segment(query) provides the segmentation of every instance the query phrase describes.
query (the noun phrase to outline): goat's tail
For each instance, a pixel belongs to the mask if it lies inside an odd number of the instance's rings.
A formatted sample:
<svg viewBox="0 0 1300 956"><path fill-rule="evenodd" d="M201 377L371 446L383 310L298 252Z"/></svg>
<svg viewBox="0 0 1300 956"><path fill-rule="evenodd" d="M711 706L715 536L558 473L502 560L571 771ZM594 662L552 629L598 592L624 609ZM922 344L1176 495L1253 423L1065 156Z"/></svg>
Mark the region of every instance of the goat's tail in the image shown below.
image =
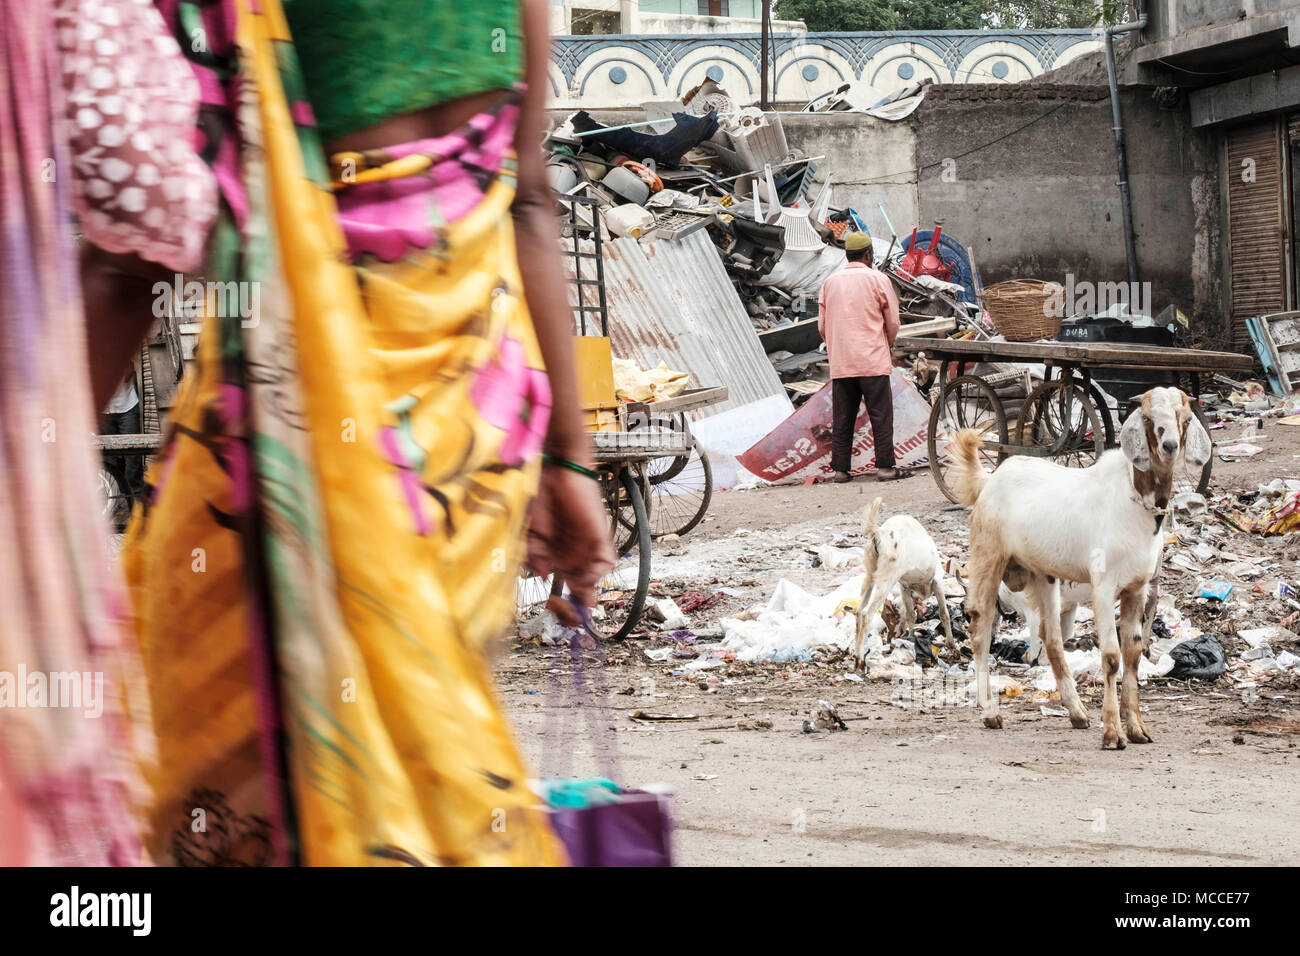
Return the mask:
<svg viewBox="0 0 1300 956"><path fill-rule="evenodd" d="M877 538L878 524L878 519L882 501L882 497L876 497L870 504L865 513L864 531L865 535L863 564L866 572L866 582L870 582L874 578L878 556Z"/></svg>
<svg viewBox="0 0 1300 956"><path fill-rule="evenodd" d="M975 504L989 477L980 463L978 452L983 440L981 434L973 429L963 429L955 433L951 441L953 461L949 473L948 482L955 492L959 503L968 506Z"/></svg>

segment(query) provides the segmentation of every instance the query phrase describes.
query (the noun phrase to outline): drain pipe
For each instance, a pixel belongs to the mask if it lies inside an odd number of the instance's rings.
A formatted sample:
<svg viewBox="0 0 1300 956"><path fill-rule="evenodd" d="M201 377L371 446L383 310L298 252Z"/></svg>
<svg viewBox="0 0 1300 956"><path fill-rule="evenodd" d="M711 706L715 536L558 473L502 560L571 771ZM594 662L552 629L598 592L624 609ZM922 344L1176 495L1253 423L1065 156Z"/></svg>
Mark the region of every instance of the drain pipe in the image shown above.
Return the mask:
<svg viewBox="0 0 1300 956"><path fill-rule="evenodd" d="M1129 288L1136 288L1139 282L1124 131L1121 115L1114 49L1114 36L1143 29L1147 24L1146 0L1138 0L1138 20L1107 26L1104 31L1104 46L1116 149L1116 158L1121 199Z"/></svg>

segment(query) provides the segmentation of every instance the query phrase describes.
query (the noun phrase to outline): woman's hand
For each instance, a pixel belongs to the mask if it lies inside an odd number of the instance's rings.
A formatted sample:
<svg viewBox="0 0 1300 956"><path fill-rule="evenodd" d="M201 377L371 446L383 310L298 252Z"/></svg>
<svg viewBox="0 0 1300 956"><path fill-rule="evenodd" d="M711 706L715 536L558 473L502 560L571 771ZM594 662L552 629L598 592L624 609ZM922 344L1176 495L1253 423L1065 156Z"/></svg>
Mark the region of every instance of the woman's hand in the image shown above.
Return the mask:
<svg viewBox="0 0 1300 956"><path fill-rule="evenodd" d="M614 564L616 557L610 539L609 522L595 481L571 469L547 464L543 468L538 495L532 506L527 535L527 557L530 568L541 577L554 572L564 580L573 596L584 605L590 607L595 603L595 585ZM551 609L568 625L577 624L576 618L563 602L550 602Z"/></svg>

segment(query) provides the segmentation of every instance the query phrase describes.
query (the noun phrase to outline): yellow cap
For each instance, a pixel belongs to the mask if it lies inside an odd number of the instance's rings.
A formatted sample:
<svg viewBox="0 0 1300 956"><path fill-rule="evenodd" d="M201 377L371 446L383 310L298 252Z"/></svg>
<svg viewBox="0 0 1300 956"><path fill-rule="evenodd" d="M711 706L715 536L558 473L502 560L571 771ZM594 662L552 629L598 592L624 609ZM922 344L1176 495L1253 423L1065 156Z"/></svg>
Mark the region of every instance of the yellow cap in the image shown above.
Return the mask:
<svg viewBox="0 0 1300 956"><path fill-rule="evenodd" d="M845 249L848 251L855 251L870 248L872 244L871 236L864 232L858 231L850 234L845 241Z"/></svg>

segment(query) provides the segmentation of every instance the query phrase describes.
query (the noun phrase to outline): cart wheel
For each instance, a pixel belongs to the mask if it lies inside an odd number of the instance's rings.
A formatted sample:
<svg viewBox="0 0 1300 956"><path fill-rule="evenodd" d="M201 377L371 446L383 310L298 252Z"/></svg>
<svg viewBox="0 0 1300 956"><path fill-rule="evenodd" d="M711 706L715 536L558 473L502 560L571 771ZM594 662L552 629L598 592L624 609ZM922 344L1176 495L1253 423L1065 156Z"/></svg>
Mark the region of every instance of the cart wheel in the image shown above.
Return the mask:
<svg viewBox="0 0 1300 956"><path fill-rule="evenodd" d="M1073 381L1059 379L1041 383L1027 397L1020 411L1015 441L1017 445L1034 448L1051 448L1061 444L1060 451L1051 457L1059 463L1071 467L1087 468L1099 458L1106 448L1105 430L1102 418L1084 388ZM1063 444L1060 437L1066 435Z"/></svg>
<svg viewBox="0 0 1300 956"><path fill-rule="evenodd" d="M713 484L711 462L692 437L690 452L687 456L659 459L650 462L647 469L649 497L647 501L651 536L656 537L672 534L684 535L697 526L707 512L711 499ZM674 468L673 476L668 478L668 472Z"/></svg>
<svg viewBox="0 0 1300 956"><path fill-rule="evenodd" d="M593 625L605 639L619 640L627 636L640 621L649 587L651 571L651 542L650 527L640 480L625 465L615 473L602 471L602 487L610 520L611 537L617 541L622 535L625 514L633 524L630 545L616 548L619 557L615 565L597 585L600 608L593 616Z"/></svg>
<svg viewBox="0 0 1300 956"><path fill-rule="evenodd" d="M1101 418L1105 437L1105 448L1117 447L1117 437L1114 418L1104 397L1095 382L1089 381L1088 388L1091 399Z"/></svg>
<svg viewBox="0 0 1300 956"><path fill-rule="evenodd" d="M621 555L629 551L636 544L640 523L630 498L619 483L613 483L611 487L603 487L607 506L614 518L611 530L611 538L616 552ZM622 470L630 475L639 491L641 500L648 514L649 510L651 485L647 465L642 461L621 466Z"/></svg>
<svg viewBox="0 0 1300 956"><path fill-rule="evenodd" d="M946 436L963 428L972 428L980 432L986 440L1006 445L1008 436L1006 416L1000 400L993 388L977 376L963 375L952 380L947 386L942 404L935 395L927 431L927 445L931 471L937 486L950 501L957 502L957 497L945 480L949 463L945 448L941 454L938 445L938 431L941 419ZM987 466L994 468L1005 458L1005 452L981 448L980 457Z"/></svg>
<svg viewBox="0 0 1300 956"><path fill-rule="evenodd" d="M516 583L516 607L518 612L523 613L529 608L544 604L550 596L562 593L564 583L555 575L538 576L526 564L520 569Z"/></svg>
<svg viewBox="0 0 1300 956"><path fill-rule="evenodd" d="M102 513L114 531L119 532L127 526L131 513L133 504L132 500L125 490L125 481L115 468L102 464L98 474L98 484L102 501Z"/></svg>
<svg viewBox="0 0 1300 956"><path fill-rule="evenodd" d="M1182 475L1175 475L1173 488L1174 492L1194 490L1203 496L1208 494L1214 458L1212 453L1203 466L1198 477L1184 467ZM1191 405L1193 413L1202 426L1210 434L1208 422L1198 401L1193 401Z"/></svg>
<svg viewBox="0 0 1300 956"><path fill-rule="evenodd" d="M687 454L668 458L654 460L648 470L648 477L651 484L671 481L679 475L691 459L692 455L690 451ZM684 415L674 415L671 420L671 427L675 430L684 430L686 426Z"/></svg>

